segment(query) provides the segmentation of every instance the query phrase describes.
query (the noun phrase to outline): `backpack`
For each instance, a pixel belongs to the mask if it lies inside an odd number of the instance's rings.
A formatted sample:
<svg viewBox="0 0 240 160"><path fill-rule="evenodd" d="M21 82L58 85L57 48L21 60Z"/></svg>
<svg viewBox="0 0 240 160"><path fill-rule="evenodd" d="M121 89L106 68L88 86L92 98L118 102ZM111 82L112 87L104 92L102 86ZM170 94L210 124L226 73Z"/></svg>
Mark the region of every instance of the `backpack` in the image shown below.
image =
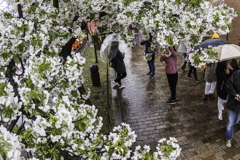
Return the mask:
<svg viewBox="0 0 240 160"><path fill-rule="evenodd" d="M118 63L118 59L119 58L115 57L113 59L109 61L109 66L113 68L116 68Z"/></svg>

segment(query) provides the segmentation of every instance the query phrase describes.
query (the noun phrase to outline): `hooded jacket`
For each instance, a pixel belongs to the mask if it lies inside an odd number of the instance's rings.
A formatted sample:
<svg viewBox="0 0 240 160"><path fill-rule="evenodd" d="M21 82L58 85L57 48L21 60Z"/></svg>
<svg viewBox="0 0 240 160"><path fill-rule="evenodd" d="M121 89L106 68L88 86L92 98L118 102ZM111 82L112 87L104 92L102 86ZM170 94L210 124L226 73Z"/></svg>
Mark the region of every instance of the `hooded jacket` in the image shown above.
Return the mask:
<svg viewBox="0 0 240 160"><path fill-rule="evenodd" d="M234 58L231 63L232 68L233 66L233 70L234 71L230 70L230 74L226 74L227 61L224 61L217 64L216 72L217 80L217 93L218 97L222 98L220 99L225 99L227 98L226 83L229 78L232 74L234 72L239 69L237 62Z"/></svg>
<svg viewBox="0 0 240 160"><path fill-rule="evenodd" d="M240 101L235 100L234 98L235 98L237 94L240 94L240 70L235 71L232 75L231 75L226 84L226 86L227 92L229 96L227 104L227 108L230 110L231 110L235 112L240 112Z"/></svg>
<svg viewBox="0 0 240 160"><path fill-rule="evenodd" d="M124 60L125 55L123 54L118 50L116 56L117 57L113 57L117 59L116 62L117 60L117 64L115 68L114 67L115 72L120 73L125 73L126 71L126 69L125 64L123 58Z"/></svg>

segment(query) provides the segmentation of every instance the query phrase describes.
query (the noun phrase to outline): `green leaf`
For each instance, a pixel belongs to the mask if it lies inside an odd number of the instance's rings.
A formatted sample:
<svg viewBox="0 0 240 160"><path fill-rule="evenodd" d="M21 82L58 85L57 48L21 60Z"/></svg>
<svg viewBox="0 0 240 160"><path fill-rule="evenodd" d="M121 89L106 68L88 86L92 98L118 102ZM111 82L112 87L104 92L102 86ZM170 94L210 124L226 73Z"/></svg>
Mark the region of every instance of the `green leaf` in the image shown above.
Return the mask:
<svg viewBox="0 0 240 160"><path fill-rule="evenodd" d="M201 26L199 30L200 34L203 33L204 29L202 26Z"/></svg>
<svg viewBox="0 0 240 160"><path fill-rule="evenodd" d="M79 129L82 131L84 131L86 126L86 124L82 122L82 123L79 124Z"/></svg>
<svg viewBox="0 0 240 160"><path fill-rule="evenodd" d="M170 36L165 36L165 39L171 47L173 44L173 38L170 34Z"/></svg>
<svg viewBox="0 0 240 160"><path fill-rule="evenodd" d="M15 55L14 54L13 59L15 63L19 63L20 61L19 57L17 56L19 55Z"/></svg>
<svg viewBox="0 0 240 160"><path fill-rule="evenodd" d="M20 52L23 52L24 50L24 44L22 43L17 46Z"/></svg>
<svg viewBox="0 0 240 160"><path fill-rule="evenodd" d="M227 24L228 27L230 31L233 30L233 26L231 24Z"/></svg>

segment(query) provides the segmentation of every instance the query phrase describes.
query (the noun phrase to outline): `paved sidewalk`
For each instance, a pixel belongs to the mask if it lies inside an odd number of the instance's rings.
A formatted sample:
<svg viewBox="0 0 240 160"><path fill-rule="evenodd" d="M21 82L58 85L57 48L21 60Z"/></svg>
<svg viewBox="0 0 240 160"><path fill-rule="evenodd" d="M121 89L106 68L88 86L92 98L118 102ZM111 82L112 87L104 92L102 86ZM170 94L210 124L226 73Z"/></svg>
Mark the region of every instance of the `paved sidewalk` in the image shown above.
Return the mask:
<svg viewBox="0 0 240 160"><path fill-rule="evenodd" d="M185 73L181 73L180 66L182 60L180 54L178 57L178 77L177 92L178 100L175 105L170 105L166 104L166 100L170 97L170 90L168 84L166 75L164 71L164 65L159 61L160 55L156 55L155 63L156 69L156 79L151 79L145 74L149 71L147 63L143 59L143 50L135 47L132 54L126 54L125 62L127 70L127 77L122 80L122 84L126 86L126 88L118 91L122 104L123 121L130 124L131 128L137 133L137 141L133 147L146 144L150 145L151 149L155 151L158 139L165 137L175 137L177 138L182 149L181 157L177 159L198 159L211 160L215 159L219 160L230 159L240 159L240 126L236 124L234 137L232 142L233 146L230 148L226 148L225 143L225 134L227 110L225 109L223 113L223 119L221 122L217 117L217 96L215 92L216 99L214 100L210 98L206 101L203 100L205 84L201 70L197 70L198 78L200 83L196 85L194 78L191 80L187 79L188 67L186 67Z"/></svg>

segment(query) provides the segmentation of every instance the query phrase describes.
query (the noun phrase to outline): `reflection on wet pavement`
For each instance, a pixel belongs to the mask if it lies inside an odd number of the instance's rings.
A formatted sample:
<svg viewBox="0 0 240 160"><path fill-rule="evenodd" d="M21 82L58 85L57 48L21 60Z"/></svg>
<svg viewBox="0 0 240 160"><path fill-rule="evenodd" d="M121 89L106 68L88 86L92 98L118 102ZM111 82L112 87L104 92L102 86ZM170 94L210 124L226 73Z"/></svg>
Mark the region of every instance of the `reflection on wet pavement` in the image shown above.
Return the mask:
<svg viewBox="0 0 240 160"><path fill-rule="evenodd" d="M122 102L122 107L123 121L129 124L136 133L138 137L136 142L133 147L134 148L138 145L150 145L152 150L155 151L158 139L165 137L175 137L177 138L182 149L181 157L178 159L204 159L208 160L215 159L240 159L240 126L236 124L235 132L231 148L226 148L225 143L225 134L227 110L225 109L223 113L223 119L221 122L217 117L217 98L215 100L209 99L206 101L203 100L205 84L202 73L199 69L197 70L198 78L200 82L199 85L195 83L194 79L191 80L187 79L188 67L186 67L185 73L181 73L180 66L182 60L180 54L178 57L178 73L179 77L177 87L178 102L174 105L168 105L166 102L170 96L170 90L168 84L166 75L164 71L164 65L159 62L160 54L157 54L155 59L156 73L156 79L151 79L145 74L149 71L147 63L143 59L143 50L139 48L134 48L131 53L126 53L125 63L127 70L127 77L121 81L127 87L121 91L117 90ZM215 92L215 98L217 96Z"/></svg>

